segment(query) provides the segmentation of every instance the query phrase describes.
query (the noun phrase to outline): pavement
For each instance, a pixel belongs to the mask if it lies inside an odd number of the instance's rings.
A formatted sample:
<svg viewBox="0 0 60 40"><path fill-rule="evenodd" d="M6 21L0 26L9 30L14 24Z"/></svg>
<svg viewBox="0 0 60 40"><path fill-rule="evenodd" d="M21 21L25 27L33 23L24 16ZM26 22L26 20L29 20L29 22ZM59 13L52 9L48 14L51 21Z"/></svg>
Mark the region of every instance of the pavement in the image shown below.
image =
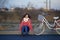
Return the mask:
<svg viewBox="0 0 60 40"><path fill-rule="evenodd" d="M8 28L4 30L0 30L0 34L21 34L21 32L19 30L19 23L11 24L13 23L9 24L6 24L8 23L2 24L0 22L0 26L3 25ZM43 33L44 34L57 34L56 30L50 29L45 25L45 29ZM38 24L33 24L33 28L37 25L39 24L37 23ZM28 33L31 34L35 34L33 33Z"/></svg>

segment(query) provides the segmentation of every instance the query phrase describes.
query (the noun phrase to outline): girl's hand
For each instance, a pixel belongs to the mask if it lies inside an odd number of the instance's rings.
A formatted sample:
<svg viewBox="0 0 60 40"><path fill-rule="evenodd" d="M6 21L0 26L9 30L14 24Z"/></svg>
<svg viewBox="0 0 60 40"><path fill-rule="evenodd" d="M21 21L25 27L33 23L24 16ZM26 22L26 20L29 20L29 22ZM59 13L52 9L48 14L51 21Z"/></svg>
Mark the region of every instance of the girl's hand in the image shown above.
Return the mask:
<svg viewBox="0 0 60 40"><path fill-rule="evenodd" d="M29 30L31 31L28 33L33 34L33 31Z"/></svg>

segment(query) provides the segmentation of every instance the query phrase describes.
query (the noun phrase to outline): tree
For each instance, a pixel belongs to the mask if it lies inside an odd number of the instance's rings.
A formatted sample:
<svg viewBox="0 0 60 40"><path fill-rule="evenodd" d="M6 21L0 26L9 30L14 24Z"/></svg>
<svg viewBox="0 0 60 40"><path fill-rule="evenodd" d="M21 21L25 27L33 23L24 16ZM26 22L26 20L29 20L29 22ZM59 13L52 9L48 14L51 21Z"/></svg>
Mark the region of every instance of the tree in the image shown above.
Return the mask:
<svg viewBox="0 0 60 40"><path fill-rule="evenodd" d="M8 0L0 0L0 8L4 8L6 3L7 3Z"/></svg>

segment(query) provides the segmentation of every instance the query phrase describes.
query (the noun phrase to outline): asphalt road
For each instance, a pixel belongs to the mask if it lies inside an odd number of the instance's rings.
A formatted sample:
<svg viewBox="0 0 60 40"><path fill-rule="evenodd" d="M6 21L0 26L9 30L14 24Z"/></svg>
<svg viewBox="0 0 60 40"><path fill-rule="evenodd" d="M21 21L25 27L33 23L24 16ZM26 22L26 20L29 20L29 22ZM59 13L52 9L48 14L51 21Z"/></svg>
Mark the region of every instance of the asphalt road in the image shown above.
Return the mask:
<svg viewBox="0 0 60 40"><path fill-rule="evenodd" d="M23 36L19 35L0 35L0 40L60 40L60 35L42 35L38 36L32 35L27 35Z"/></svg>

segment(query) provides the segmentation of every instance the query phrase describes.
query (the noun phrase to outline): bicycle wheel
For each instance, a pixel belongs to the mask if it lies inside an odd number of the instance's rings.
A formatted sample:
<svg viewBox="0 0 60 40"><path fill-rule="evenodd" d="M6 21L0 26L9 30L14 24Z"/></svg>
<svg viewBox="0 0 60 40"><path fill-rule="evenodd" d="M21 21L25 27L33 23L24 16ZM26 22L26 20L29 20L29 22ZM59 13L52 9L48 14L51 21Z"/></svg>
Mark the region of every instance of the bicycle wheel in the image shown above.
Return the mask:
<svg viewBox="0 0 60 40"><path fill-rule="evenodd" d="M59 21L58 19L57 24L59 24L59 25L56 25L56 31L59 35L60 34L60 19Z"/></svg>
<svg viewBox="0 0 60 40"><path fill-rule="evenodd" d="M39 35L44 34L42 33L46 30L45 29L44 25L40 26L36 26L34 29L34 33L35 35Z"/></svg>

